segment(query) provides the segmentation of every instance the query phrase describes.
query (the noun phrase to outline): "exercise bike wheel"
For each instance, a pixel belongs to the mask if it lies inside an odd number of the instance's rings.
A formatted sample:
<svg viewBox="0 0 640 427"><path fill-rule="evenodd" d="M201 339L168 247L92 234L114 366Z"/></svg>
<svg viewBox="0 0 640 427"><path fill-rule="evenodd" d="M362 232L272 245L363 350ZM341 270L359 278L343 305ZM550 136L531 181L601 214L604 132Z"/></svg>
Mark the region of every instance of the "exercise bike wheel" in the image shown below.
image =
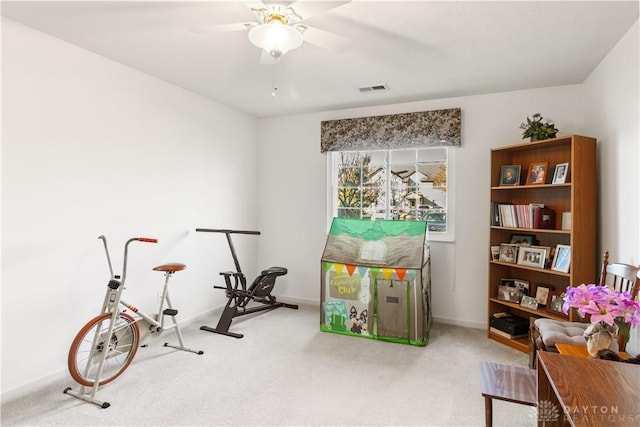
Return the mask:
<svg viewBox="0 0 640 427"><path fill-rule="evenodd" d="M101 386L114 380L125 371L132 361L139 346L140 333L138 325L130 315L123 313L117 313L114 327L110 338L106 337L108 330L112 313L103 313L90 320L77 334L70 348L68 358L68 368L71 375L76 382L84 386L93 387L96 381ZM100 378L97 378L100 362L105 355L104 365Z"/></svg>

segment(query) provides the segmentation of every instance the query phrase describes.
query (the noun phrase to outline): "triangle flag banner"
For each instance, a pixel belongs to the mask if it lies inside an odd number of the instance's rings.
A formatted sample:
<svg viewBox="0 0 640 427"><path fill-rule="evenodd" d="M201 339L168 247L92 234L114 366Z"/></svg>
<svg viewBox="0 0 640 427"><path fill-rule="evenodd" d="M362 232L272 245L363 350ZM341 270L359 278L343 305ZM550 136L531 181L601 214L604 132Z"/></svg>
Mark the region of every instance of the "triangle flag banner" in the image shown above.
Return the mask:
<svg viewBox="0 0 640 427"><path fill-rule="evenodd" d="M380 270L380 268L371 267L369 270L372 276L375 277L379 274Z"/></svg>
<svg viewBox="0 0 640 427"><path fill-rule="evenodd" d="M396 272L396 274L399 279L400 280L404 280L405 275L407 271L407 269L405 268L397 268L395 272Z"/></svg>
<svg viewBox="0 0 640 427"><path fill-rule="evenodd" d="M385 280L389 280L389 277L390 279L392 272L393 274L393 269L389 268L382 268L382 273L383 277Z"/></svg>
<svg viewBox="0 0 640 427"><path fill-rule="evenodd" d="M335 271L337 276L340 276L343 269L344 269L345 265L340 263L334 263Z"/></svg>
<svg viewBox="0 0 640 427"><path fill-rule="evenodd" d="M355 265L347 264L346 263L346 268L348 272L349 276L352 276L354 271L355 271L356 267Z"/></svg>
<svg viewBox="0 0 640 427"><path fill-rule="evenodd" d="M329 262L324 262L323 264L325 272L329 271L333 265L333 263Z"/></svg>
<svg viewBox="0 0 640 427"><path fill-rule="evenodd" d="M366 273L367 273L368 267L364 266L358 266L357 269L358 269L358 273L361 277L365 277Z"/></svg>

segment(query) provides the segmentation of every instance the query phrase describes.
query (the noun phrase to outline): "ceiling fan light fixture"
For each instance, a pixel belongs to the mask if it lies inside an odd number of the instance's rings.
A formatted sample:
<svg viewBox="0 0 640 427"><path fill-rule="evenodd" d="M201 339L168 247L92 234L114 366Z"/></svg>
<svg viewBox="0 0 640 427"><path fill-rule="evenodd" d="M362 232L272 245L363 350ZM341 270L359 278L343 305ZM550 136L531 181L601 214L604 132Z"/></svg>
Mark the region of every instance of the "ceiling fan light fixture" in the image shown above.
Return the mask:
<svg viewBox="0 0 640 427"><path fill-rule="evenodd" d="M256 26L250 29L248 37L251 43L260 48L265 50L268 54L277 59L289 51L299 47L303 41L302 33L298 30L277 20L272 20L270 22Z"/></svg>

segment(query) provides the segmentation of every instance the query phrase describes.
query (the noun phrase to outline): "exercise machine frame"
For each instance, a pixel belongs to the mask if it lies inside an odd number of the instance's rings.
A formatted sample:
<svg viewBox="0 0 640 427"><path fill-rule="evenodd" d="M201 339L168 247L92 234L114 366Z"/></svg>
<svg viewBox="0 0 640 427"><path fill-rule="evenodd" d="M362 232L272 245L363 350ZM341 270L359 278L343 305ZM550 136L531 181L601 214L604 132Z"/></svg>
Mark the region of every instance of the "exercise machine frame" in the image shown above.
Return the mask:
<svg viewBox="0 0 640 427"><path fill-rule="evenodd" d="M242 339L243 334L228 331L234 318L263 311L268 311L282 307L294 309L298 309L298 305L277 301L275 296L271 295L277 277L286 275L288 271L283 267L271 267L262 271L248 288L245 275L242 271L231 236L233 234L261 235L259 231L196 228L196 232L205 232L224 233L234 261L236 271L225 271L219 273L225 278L225 287L213 285L217 289L223 289L228 300L216 327L200 326L202 330ZM251 307L247 307L252 301L261 305Z"/></svg>

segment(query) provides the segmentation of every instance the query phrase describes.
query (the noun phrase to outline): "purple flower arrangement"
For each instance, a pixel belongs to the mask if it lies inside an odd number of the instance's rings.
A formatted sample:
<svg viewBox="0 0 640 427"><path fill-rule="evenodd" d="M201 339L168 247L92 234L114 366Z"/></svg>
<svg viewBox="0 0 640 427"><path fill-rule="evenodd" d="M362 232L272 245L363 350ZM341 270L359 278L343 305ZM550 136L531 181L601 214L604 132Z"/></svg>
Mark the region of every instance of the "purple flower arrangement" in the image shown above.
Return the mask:
<svg viewBox="0 0 640 427"><path fill-rule="evenodd" d="M608 286L591 284L587 285L583 284L579 286L567 288L565 300L563 306L563 311L566 315L570 308L576 308L579 315L583 318L589 314L592 325L601 322L602 326L616 324L622 333L624 341L627 342L629 338L629 328L640 325L640 304L632 298L628 292L615 291Z"/></svg>

